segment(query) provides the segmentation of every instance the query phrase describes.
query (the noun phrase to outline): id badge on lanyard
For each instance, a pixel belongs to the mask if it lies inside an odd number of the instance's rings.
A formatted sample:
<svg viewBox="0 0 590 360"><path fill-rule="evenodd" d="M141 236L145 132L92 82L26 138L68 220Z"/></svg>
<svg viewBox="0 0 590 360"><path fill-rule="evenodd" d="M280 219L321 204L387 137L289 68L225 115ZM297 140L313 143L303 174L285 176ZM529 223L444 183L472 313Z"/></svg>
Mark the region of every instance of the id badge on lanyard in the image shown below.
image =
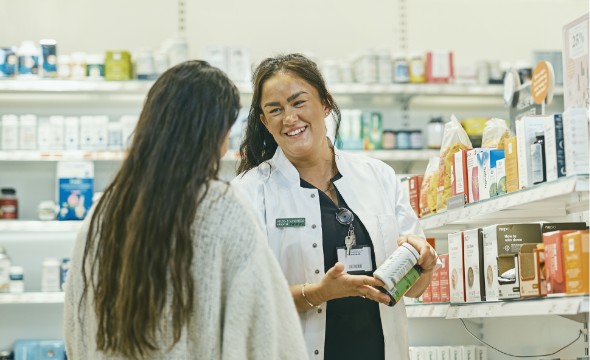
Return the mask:
<svg viewBox="0 0 590 360"><path fill-rule="evenodd" d="M337 255L338 261L345 265L345 271L350 274L360 273L371 272L373 271L371 258L371 248L368 246L352 246L348 252L345 247L341 247L337 248Z"/></svg>

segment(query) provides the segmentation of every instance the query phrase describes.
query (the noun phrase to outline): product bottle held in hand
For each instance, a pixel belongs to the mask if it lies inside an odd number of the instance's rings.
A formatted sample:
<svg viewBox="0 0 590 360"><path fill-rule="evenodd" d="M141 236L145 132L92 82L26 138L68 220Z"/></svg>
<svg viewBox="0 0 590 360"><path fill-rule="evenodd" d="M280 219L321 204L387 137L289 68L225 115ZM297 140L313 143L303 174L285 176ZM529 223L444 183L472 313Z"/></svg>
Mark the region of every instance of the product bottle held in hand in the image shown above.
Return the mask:
<svg viewBox="0 0 590 360"><path fill-rule="evenodd" d="M407 243L403 243L399 248L394 251L374 273L374 277L382 281L386 286L376 288L391 297L388 306L393 306L399 301L412 285L414 285L419 278L422 272L422 268L417 263L419 256L418 251L411 245Z"/></svg>

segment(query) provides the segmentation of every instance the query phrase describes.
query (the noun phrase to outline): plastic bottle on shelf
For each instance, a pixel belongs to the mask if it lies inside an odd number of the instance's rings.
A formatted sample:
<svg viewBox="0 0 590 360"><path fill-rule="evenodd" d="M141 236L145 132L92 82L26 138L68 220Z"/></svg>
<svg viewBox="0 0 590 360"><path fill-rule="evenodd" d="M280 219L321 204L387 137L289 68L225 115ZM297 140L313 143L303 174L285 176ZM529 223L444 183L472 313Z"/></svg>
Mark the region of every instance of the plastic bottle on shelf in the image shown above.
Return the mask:
<svg viewBox="0 0 590 360"><path fill-rule="evenodd" d="M7 253L6 249L0 246L0 293L8 293L10 289L10 274L11 260Z"/></svg>
<svg viewBox="0 0 590 360"><path fill-rule="evenodd" d="M16 197L16 190L13 188L0 188L0 220L4 219L8 219L13 220L18 218L18 201Z"/></svg>
<svg viewBox="0 0 590 360"><path fill-rule="evenodd" d="M409 79L411 83L425 83L426 81L425 68L425 64L423 54L418 52L410 53L409 68Z"/></svg>
<svg viewBox="0 0 590 360"><path fill-rule="evenodd" d="M427 147L431 149L438 149L441 147L444 128L442 117L432 117L427 126Z"/></svg>
<svg viewBox="0 0 590 360"><path fill-rule="evenodd" d="M10 283L9 285L10 293L24 293L24 271L22 266L11 266L10 268L9 277Z"/></svg>
<svg viewBox="0 0 590 360"><path fill-rule="evenodd" d="M397 53L395 57L394 62L393 68L394 68L393 74L395 83L408 83L410 80L409 74L408 63L405 54L401 53Z"/></svg>
<svg viewBox="0 0 590 360"><path fill-rule="evenodd" d="M41 292L60 292L61 270L61 265L58 259L54 258L45 258L42 264Z"/></svg>

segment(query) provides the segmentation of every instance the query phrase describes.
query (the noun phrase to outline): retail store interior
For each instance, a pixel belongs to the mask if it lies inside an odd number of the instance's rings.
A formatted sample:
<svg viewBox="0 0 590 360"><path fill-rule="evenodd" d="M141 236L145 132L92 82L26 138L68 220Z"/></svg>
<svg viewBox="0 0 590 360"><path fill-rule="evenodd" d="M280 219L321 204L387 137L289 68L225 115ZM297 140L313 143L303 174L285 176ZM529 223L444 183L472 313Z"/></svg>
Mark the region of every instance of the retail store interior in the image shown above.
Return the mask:
<svg viewBox="0 0 590 360"><path fill-rule="evenodd" d="M20 267L22 292L2 283L3 259L0 250L0 350L14 350L18 340L62 340L64 295L60 288L45 287L49 258L56 259L58 275L66 270L78 229L94 195L106 188L125 157L125 150L149 89L161 72L181 61L201 58L224 70L240 89L241 111L230 137L230 148L221 161L221 179L231 180L235 175L242 130L253 97L250 83L253 67L266 57L297 51L315 60L342 111L340 149L380 159L393 167L410 198L417 198L415 210L427 237L432 239L439 254L449 254L458 233L463 243L467 230L480 228L479 236L494 224L585 223L578 228L563 227L556 230L576 230L585 249L581 271L588 282L588 0L403 0L327 1L301 0L297 2L219 0L202 2L188 0L116 1L22 0L2 3L0 26L0 206L17 203L18 213L0 211L0 245L9 257L8 272ZM406 302L411 360L446 360L456 347L462 356L451 360L506 360L518 356L545 359L588 359L588 283L584 290L540 290L534 294L485 299L485 286L482 282L480 298L453 298L447 268L447 298L441 297L441 285L425 299ZM461 123L471 143L457 149L481 148L488 119L500 119L500 131L519 142L518 120L534 114L548 120L557 134L555 114L564 114L561 132L566 149L562 161L569 171L521 186L511 189L494 177L494 191L484 197L480 183L476 201L468 201L468 191L452 193L454 201L436 209L424 205L433 190L422 186L433 158L439 172L439 156L445 156L444 126L454 117ZM81 179L80 171L93 181L88 194L80 199L81 210L61 211L60 179ZM525 115L517 100L532 99L533 79L541 62L552 67L543 98ZM7 57L37 56L35 66L9 69ZM525 241L546 246L530 251L547 256L548 240L539 224L538 240ZM508 177L508 149L501 134L492 148L500 148ZM109 71L108 63L119 65L128 56L128 73ZM568 160L568 152L582 151L586 159ZM577 144L581 147L568 151L568 135ZM581 46L572 43L574 31L579 31ZM76 135L68 134L68 124L74 121ZM48 54L53 57L55 68L48 67ZM583 84L570 94L574 81ZM549 166L545 156L542 170ZM534 271L545 276L545 269Z"/></svg>

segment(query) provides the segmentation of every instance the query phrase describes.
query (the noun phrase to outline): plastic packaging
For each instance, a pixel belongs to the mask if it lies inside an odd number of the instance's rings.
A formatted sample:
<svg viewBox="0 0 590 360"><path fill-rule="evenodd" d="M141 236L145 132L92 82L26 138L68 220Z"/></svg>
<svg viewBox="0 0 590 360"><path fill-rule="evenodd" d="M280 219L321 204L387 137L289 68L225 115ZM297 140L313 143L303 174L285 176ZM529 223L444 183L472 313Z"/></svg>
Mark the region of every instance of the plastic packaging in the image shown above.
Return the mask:
<svg viewBox="0 0 590 360"><path fill-rule="evenodd" d="M394 306L402 297L413 284L417 281L421 274L422 270L420 266L416 265L419 257L418 251L411 245L407 243L403 243L399 248L394 251L374 273L374 277L380 280L384 283L385 287L377 287L382 292L390 296L390 302L387 306Z"/></svg>
<svg viewBox="0 0 590 360"><path fill-rule="evenodd" d="M482 136L482 141L481 148L491 148L504 149L504 141L511 136L511 134L505 120L497 118L490 118L486 123Z"/></svg>
<svg viewBox="0 0 590 360"><path fill-rule="evenodd" d="M536 139L530 146L531 155L532 173L533 184L541 183L546 181L545 153L545 148L544 133L542 130L535 132L535 137Z"/></svg>
<svg viewBox="0 0 590 360"><path fill-rule="evenodd" d="M440 149L442 144L442 140L444 128L442 117L432 117L427 126L427 147L431 149Z"/></svg>
<svg viewBox="0 0 590 360"><path fill-rule="evenodd" d="M9 292L10 286L10 275L11 260L6 251L5 248L0 246L0 293L5 293Z"/></svg>

